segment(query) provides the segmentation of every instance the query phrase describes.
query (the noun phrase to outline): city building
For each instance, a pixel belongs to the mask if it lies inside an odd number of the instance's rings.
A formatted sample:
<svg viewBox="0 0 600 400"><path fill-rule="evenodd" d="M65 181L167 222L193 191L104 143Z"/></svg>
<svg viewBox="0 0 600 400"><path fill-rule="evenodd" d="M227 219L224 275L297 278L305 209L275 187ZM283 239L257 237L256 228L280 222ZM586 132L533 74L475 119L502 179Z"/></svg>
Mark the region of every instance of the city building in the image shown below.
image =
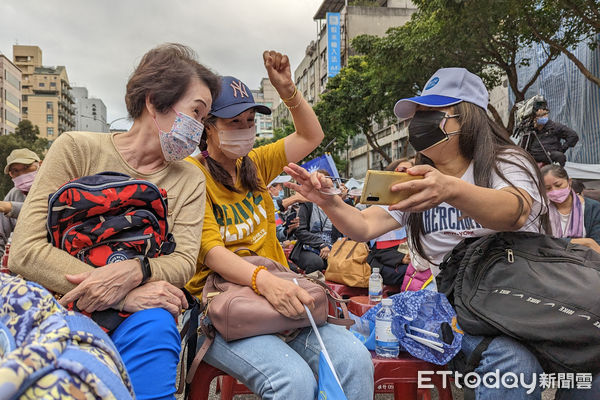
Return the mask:
<svg viewBox="0 0 600 400"><path fill-rule="evenodd" d="M106 107L102 100L97 98L89 98L87 88L83 87L73 87L71 92L75 101L74 105L75 115L75 130L79 131L98 132L109 132L107 121L106 122L107 114Z"/></svg>
<svg viewBox="0 0 600 400"><path fill-rule="evenodd" d="M280 102L280 97L268 78L262 78L259 90L251 90L255 103L262 104L270 108L272 113ZM267 115L256 113L255 116L255 122L257 129L257 138L265 138L269 139L273 137L273 114Z"/></svg>
<svg viewBox="0 0 600 400"><path fill-rule="evenodd" d="M361 34L383 36L390 27L401 26L410 20L417 7L409 0L347 0L323 0L313 18L317 24L317 36L306 48L305 56L294 72L295 84L310 104L314 105L319 99L320 94L325 91L328 79L332 71L328 71L328 64L333 54L328 49L328 43L333 43L331 39L339 39L339 52L333 52L339 59L340 68L348 64L348 57L354 55L350 45L352 39ZM340 171L343 175L360 179L365 176L368 169L383 169L387 163L382 156L371 148L364 135L359 134L348 141L346 153L338 155L348 160L346 171ZM379 146L392 159L410 157L414 156L414 151L408 142L407 122L390 121L381 125L375 124L374 129ZM490 101L496 108L505 122L508 120L508 89L505 81L500 87L494 89L490 95ZM291 116L284 104L280 103L273 113L273 127L281 127L285 119L290 120ZM340 17L336 25L327 27L327 13L339 13Z"/></svg>
<svg viewBox="0 0 600 400"><path fill-rule="evenodd" d="M74 102L65 66L47 67L42 65L42 50L37 46L13 45L13 63L22 70L22 100L21 104L22 118L29 120L40 128L40 137L48 139L51 143L59 134L75 129L75 111L73 106Z"/></svg>
<svg viewBox="0 0 600 400"><path fill-rule="evenodd" d="M348 59L353 53L350 44L351 40L361 34L383 36L390 27L400 26L408 22L417 8L410 0L359 0L355 1L333 0L323 0L313 18L317 24L317 36L306 48L305 56L294 72L295 84L309 104L314 105L325 90L329 76L328 63L333 59L342 67L347 65ZM368 169L379 169L385 165L380 155L372 150L363 135L358 135L350 141L346 155L340 155L350 160L344 174L351 177L361 178L365 176ZM409 153L406 129L393 123L376 128L378 142L393 159ZM280 127L284 120L292 118L282 102L276 109L273 117L274 127ZM335 26L327 26L327 13L339 13L340 18ZM328 50L328 43L335 47ZM338 40L334 45L332 39Z"/></svg>
<svg viewBox="0 0 600 400"><path fill-rule="evenodd" d="M22 77L21 70L4 55L0 53L0 135L7 135L15 132L15 129L21 120L21 81Z"/></svg>

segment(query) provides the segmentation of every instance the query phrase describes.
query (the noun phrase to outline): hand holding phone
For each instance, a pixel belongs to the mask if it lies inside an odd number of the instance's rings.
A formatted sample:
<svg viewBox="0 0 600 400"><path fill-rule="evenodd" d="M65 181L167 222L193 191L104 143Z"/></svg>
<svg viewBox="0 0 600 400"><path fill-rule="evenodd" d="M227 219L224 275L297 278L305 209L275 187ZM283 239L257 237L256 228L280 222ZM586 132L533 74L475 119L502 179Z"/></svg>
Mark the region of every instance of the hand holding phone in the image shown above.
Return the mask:
<svg viewBox="0 0 600 400"><path fill-rule="evenodd" d="M369 204L392 205L406 199L416 192L409 190L392 192L391 187L396 184L413 180L423 179L422 175L410 175L407 173L391 171L368 170L362 191L360 203L365 204Z"/></svg>

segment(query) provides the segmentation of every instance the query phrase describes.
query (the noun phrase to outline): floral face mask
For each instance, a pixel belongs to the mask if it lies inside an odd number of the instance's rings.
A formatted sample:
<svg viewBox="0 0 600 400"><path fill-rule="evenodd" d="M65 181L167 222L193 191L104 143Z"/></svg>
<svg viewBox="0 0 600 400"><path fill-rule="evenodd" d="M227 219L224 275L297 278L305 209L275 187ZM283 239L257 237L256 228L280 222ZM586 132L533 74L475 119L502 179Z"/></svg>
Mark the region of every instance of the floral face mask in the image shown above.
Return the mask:
<svg viewBox="0 0 600 400"><path fill-rule="evenodd" d="M154 117L153 119L159 132L159 137L160 143L165 160L170 161L181 160L193 153L200 142L204 129L204 125L195 119L185 114L173 110L177 115L169 132L162 131Z"/></svg>

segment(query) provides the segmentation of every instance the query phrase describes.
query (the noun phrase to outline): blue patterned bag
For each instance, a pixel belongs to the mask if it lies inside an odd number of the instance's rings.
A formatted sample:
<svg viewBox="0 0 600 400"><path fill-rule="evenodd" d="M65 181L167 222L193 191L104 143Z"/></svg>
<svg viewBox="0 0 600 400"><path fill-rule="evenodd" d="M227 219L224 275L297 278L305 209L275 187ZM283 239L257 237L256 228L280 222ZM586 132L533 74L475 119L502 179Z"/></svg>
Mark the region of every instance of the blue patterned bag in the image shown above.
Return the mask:
<svg viewBox="0 0 600 400"><path fill-rule="evenodd" d="M7 399L111 399L134 399L134 393L124 365L112 342L105 332L89 318L77 313L65 310L48 291L36 284L0 272L0 399Z"/></svg>
<svg viewBox="0 0 600 400"><path fill-rule="evenodd" d="M393 308L396 314L392 322L392 331L399 341L400 351L405 350L413 356L438 365L445 365L460 351L463 333L457 325L456 313L444 295L430 290L420 290L403 292L390 297L393 301ZM361 318L361 323L369 322L371 330L370 335L361 339L367 348L374 350L375 346L375 340L374 333L376 313L381 309L381 304L377 304L366 312Z"/></svg>

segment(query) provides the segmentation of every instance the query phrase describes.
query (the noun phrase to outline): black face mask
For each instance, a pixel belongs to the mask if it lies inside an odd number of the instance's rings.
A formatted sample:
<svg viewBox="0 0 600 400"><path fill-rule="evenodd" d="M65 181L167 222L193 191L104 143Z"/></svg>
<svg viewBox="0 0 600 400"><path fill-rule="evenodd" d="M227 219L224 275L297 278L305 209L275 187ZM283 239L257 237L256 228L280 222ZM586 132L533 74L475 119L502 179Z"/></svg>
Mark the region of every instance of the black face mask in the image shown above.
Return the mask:
<svg viewBox="0 0 600 400"><path fill-rule="evenodd" d="M420 152L449 139L449 135L441 129L440 125L445 118L452 117L456 117L457 115L446 116L448 115L446 113L438 111L416 111L408 127L409 139L410 143L416 151Z"/></svg>

